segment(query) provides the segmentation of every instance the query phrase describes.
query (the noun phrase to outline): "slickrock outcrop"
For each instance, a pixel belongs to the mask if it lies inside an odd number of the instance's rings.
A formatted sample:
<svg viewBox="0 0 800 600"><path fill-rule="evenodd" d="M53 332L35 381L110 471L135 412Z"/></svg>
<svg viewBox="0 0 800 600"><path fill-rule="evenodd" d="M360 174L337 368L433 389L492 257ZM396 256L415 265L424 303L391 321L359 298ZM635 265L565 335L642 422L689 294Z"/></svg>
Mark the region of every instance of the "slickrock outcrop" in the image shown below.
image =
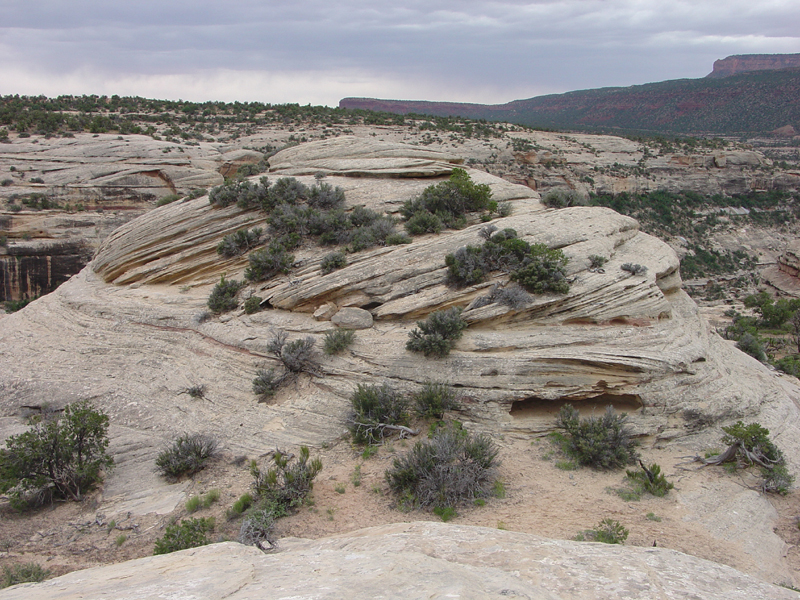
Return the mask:
<svg viewBox="0 0 800 600"><path fill-rule="evenodd" d="M683 149L679 147L657 147L614 136L577 134L569 135L546 132L536 132L529 134L511 134L521 140L528 140L537 148L498 157L513 163L503 177L517 181L543 193L551 188L571 188L585 194L645 193L660 190L675 192L693 191L702 194L746 194L757 191L777 190L790 191L800 188L800 172L792 170L777 170L773 174L764 170L773 163L760 152L739 148L715 149L709 148ZM494 172L502 172L502 163L492 167Z"/></svg>
<svg viewBox="0 0 800 600"><path fill-rule="evenodd" d="M795 599L797 593L758 580L729 567L660 548L610 547L606 544L550 540L533 535L484 528L421 522L376 527L318 540L284 539L277 553L264 554L254 548L228 542L76 572L38 584L25 584L0 592L3 600L75 600L79 598L136 599L182 598L243 600L247 599L274 600L289 598L348 599L396 598L413 599L448 597L467 599L523 598L533 600L608 600L657 598L718 600Z"/></svg>
<svg viewBox="0 0 800 600"><path fill-rule="evenodd" d="M366 139L348 138L335 138L311 144L304 144L284 150L270 160L270 171L285 175L299 176L320 173L327 175L382 177L426 177L446 175L450 173L453 166L463 163L464 159L445 152L401 144L382 143ZM339 151L344 140L348 148L347 154Z"/></svg>
<svg viewBox="0 0 800 600"><path fill-rule="evenodd" d="M800 297L800 242L791 243L784 253L778 256L776 264L768 266L762 273L762 278L769 284L784 294L794 297Z"/></svg>
<svg viewBox="0 0 800 600"><path fill-rule="evenodd" d="M169 204L122 226L105 241L90 266L49 295L4 318L0 332L0 439L18 429L23 406L91 399L111 417L112 448L119 464L107 482L104 495L135 511L134 489L159 491L151 461L160 446L187 431L205 431L220 440L226 453L257 456L277 447L322 446L345 433L355 384L386 383L407 392L433 379L458 386L460 420L470 429L525 438L552 430L558 407L569 401L587 415L610 404L629 413L633 431L652 447L680 443L693 453L719 441L719 426L740 419L762 423L786 454L794 472L800 467L800 389L709 331L692 300L682 291L678 259L668 245L639 231L636 221L603 208L546 209L535 191L471 169L473 181L490 185L495 200L512 204L512 215L491 221L500 228L513 227L522 239L561 249L568 258L569 294L541 294L519 309L492 302L477 309L473 301L507 279L498 273L484 283L458 289L446 283L445 255L467 244L479 244L481 223L414 238L413 243L349 253L347 267L322 276L319 263L329 249L308 243L295 250L294 269L245 291L263 297L266 310L247 316L241 309L217 318L207 314L207 295L221 276L241 280L247 258L222 259L214 250L223 236L243 227L265 226L264 213L235 207L215 208L206 197ZM328 169L326 182L344 188L348 207L359 205L395 215L403 203L440 178L419 176L419 148L387 145L380 160L360 159L371 152L346 137L282 151L271 160L276 176ZM292 338L312 336L321 344L323 333L337 326L326 319L333 307L369 310L374 325L358 331L355 343L342 355L320 358L319 373L300 375L266 403L257 403L250 385L257 369L278 364L265 349L272 330L281 328ZM783 542L773 533L770 521L744 521L727 509L715 517L723 525L708 535L734 541L755 572L774 581L790 578L783 562ZM404 349L416 319L452 306L462 307L469 327L448 358L434 361ZM640 579L623 577L624 560L638 561L642 573L649 558L676 554L541 542L541 546L576 557L576 567L546 557L539 560L555 578L581 577L598 554L617 564L619 585L635 586ZM532 574L520 585L530 597L541 597L537 585L556 598L602 597L599 583L579 597ZM687 516L701 522L714 483L703 494L682 496ZM677 566L670 577L654 585L697 585ZM511 574L498 573L497 582L479 590L494 594L510 588ZM192 401L182 391L193 384L205 384L208 401ZM591 270L588 257L596 253L608 259L602 271ZM634 262L648 269L635 276L620 267ZM513 557L505 558L517 571L525 566ZM436 160L434 174L453 159ZM735 590L710 583L702 589ZM710 565L708 573L731 573ZM459 577L473 577L452 564ZM311 184L312 174L298 177ZM487 562L481 569L501 568Z"/></svg>
<svg viewBox="0 0 800 600"><path fill-rule="evenodd" d="M0 144L0 164L15 166L13 187L3 190L4 195L16 192L46 192L52 200L63 203L106 206L132 206L176 192L188 193L193 188L222 184L223 176L234 165L257 162L264 157L259 152L239 151L227 154L210 144L185 148L171 142L155 140L147 136L139 135L120 136L80 134L73 138L61 138L16 140L10 144ZM32 171L44 182L39 184L30 182Z"/></svg>

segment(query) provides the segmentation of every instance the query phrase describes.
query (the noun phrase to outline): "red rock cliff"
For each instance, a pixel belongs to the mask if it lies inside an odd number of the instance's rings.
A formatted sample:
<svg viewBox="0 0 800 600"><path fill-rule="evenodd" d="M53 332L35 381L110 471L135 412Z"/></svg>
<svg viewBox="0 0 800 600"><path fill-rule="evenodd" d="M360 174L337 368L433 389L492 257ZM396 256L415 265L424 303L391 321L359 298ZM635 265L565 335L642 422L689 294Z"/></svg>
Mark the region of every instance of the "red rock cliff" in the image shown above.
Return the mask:
<svg viewBox="0 0 800 600"><path fill-rule="evenodd" d="M754 54L750 55L734 55L718 60L714 62L712 72L705 77L712 78L722 78L744 72L766 70L775 70L791 68L800 68L800 54Z"/></svg>

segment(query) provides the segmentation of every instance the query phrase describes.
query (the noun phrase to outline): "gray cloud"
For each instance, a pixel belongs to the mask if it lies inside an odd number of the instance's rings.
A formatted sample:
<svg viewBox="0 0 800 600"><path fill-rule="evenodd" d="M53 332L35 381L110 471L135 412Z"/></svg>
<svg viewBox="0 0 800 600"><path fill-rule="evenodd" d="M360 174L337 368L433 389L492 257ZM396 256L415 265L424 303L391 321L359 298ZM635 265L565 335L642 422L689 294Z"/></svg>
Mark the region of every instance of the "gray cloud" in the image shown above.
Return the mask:
<svg viewBox="0 0 800 600"><path fill-rule="evenodd" d="M730 54L800 52L800 2L717 0L700 1L598 0L476 2L440 0L401 2L347 0L342 2L302 1L292 3L246 0L231 4L201 0L102 2L98 0L55 1L6 0L0 10L0 93L122 93L116 89L138 84L142 91L124 91L146 95L150 89L169 97L230 98L227 94L254 94L239 100L290 101L334 104L344 95L498 102L544 93L602 86L627 85L680 77L700 77L710 71L713 60Z"/></svg>

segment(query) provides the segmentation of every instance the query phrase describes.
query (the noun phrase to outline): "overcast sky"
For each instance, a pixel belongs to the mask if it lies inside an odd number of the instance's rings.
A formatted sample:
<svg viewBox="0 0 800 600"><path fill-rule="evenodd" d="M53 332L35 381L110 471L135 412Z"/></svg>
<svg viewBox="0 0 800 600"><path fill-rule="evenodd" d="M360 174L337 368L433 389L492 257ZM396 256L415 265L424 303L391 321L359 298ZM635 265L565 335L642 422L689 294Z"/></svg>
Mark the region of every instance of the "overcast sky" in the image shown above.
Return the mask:
<svg viewBox="0 0 800 600"><path fill-rule="evenodd" d="M297 0L290 2L243 0L0 0L0 94L52 95L69 94L135 95L163 99L246 101L335 105L345 96L493 103L585 88L631 85L670 79L702 77L711 71L713 60L734 54L800 52L800 0L551 0L480 2L469 0Z"/></svg>

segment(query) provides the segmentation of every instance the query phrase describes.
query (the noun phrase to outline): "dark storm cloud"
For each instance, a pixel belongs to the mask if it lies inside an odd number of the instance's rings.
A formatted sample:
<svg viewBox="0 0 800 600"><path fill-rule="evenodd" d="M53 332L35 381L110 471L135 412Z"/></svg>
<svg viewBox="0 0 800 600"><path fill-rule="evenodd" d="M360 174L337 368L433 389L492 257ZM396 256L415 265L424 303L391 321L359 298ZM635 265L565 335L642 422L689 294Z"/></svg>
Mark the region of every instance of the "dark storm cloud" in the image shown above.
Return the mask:
<svg viewBox="0 0 800 600"><path fill-rule="evenodd" d="M224 99L254 99L335 104L343 94L473 101L503 101L547 92L610 85L625 85L678 77L699 77L710 71L713 60L730 54L800 52L800 3L792 2L575 0L563 2L472 2L468 1L390 2L381 1L307 2L130 1L123 3L93 0L28 2L6 0L0 9L0 93L133 93L187 98L197 93Z"/></svg>

